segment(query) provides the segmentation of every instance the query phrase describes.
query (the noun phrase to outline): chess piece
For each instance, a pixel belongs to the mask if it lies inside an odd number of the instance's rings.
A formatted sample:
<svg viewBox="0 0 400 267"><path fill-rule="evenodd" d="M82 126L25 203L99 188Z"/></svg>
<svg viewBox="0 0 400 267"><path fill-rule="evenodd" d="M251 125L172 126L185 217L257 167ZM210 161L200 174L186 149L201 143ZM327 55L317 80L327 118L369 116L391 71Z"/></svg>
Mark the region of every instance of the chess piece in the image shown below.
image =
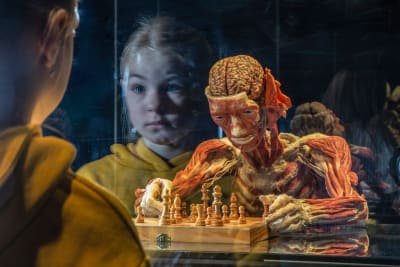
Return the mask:
<svg viewBox="0 0 400 267"><path fill-rule="evenodd" d="M174 201L174 205L173 205L175 209L174 217L177 224L181 223L182 222L181 207L181 202L180 195L176 193Z"/></svg>
<svg viewBox="0 0 400 267"><path fill-rule="evenodd" d="M182 211L181 212L182 218L186 218L188 217L187 212L187 204L186 202L182 202L182 208L181 206Z"/></svg>
<svg viewBox="0 0 400 267"><path fill-rule="evenodd" d="M209 192L209 184L205 183L203 184L202 185L201 191L202 195L201 199L203 202L203 214L205 218L206 214L208 206L208 202L210 198L208 194Z"/></svg>
<svg viewBox="0 0 400 267"><path fill-rule="evenodd" d="M269 210L269 205L267 203L263 202L263 212L262 217L264 220L267 216L268 218Z"/></svg>
<svg viewBox="0 0 400 267"><path fill-rule="evenodd" d="M211 224L212 212L212 208L210 205L207 209L206 214L207 212L207 218L206 216L205 223L206 225L210 225Z"/></svg>
<svg viewBox="0 0 400 267"><path fill-rule="evenodd" d="M163 202L162 203L163 207L159 222L159 225L170 225L170 217L169 210L170 194L169 190L165 190L167 191L162 195Z"/></svg>
<svg viewBox="0 0 400 267"><path fill-rule="evenodd" d="M175 207L176 206L172 205L170 207L170 214L169 212L170 216L170 224L176 224L175 213Z"/></svg>
<svg viewBox="0 0 400 267"><path fill-rule="evenodd" d="M222 211L223 217L222 215L222 220L224 224L226 223L230 223L230 220L228 214L228 207L227 205L223 205L222 207Z"/></svg>
<svg viewBox="0 0 400 267"><path fill-rule="evenodd" d="M239 208L239 216L238 223L241 224L245 224L246 222L245 214L245 210L244 206L241 205Z"/></svg>
<svg viewBox="0 0 400 267"><path fill-rule="evenodd" d="M143 210L142 206L138 206L137 208L137 212L138 214L135 221L137 223L144 223Z"/></svg>
<svg viewBox="0 0 400 267"><path fill-rule="evenodd" d="M190 206L190 209L189 222L195 222L197 218L197 212L196 205L192 203Z"/></svg>
<svg viewBox="0 0 400 267"><path fill-rule="evenodd" d="M197 204L196 207L198 215L197 218L196 222L196 226L204 226L206 225L205 220L205 215L202 213L204 212L203 208L203 204Z"/></svg>
<svg viewBox="0 0 400 267"><path fill-rule="evenodd" d="M231 195L230 200L230 216L229 216L231 220L237 220L238 218L238 202L237 198L236 193L233 192Z"/></svg>
<svg viewBox="0 0 400 267"><path fill-rule="evenodd" d="M213 211L213 215L211 221L211 225L214 226L223 226L223 224L221 212L222 201L221 200L222 194L221 187L218 185L217 184L214 188L213 193L213 199L214 197L213 204L214 209Z"/></svg>

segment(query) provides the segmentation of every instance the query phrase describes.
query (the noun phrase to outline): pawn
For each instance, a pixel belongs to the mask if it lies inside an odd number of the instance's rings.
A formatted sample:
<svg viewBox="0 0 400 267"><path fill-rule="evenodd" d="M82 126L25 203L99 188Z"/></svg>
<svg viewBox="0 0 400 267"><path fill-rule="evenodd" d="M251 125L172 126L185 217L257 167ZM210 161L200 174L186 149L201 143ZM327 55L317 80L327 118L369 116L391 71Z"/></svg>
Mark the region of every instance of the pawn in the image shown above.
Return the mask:
<svg viewBox="0 0 400 267"><path fill-rule="evenodd" d="M209 191L209 185L206 183L204 183L201 188L201 191L202 195L201 200L203 200L203 212L204 216L206 215L206 211L208 206L208 202L210 198L209 197L208 195Z"/></svg>
<svg viewBox="0 0 400 267"><path fill-rule="evenodd" d="M182 218L186 218L188 217L187 210L187 206L186 202L182 202L181 213Z"/></svg>
<svg viewBox="0 0 400 267"><path fill-rule="evenodd" d="M174 216L176 223L178 224L182 222L181 207L181 202L180 195L176 193L173 205L174 209L175 209Z"/></svg>
<svg viewBox="0 0 400 267"><path fill-rule="evenodd" d="M269 205L265 203L263 203L263 211L262 218L264 219L268 217L269 211Z"/></svg>
<svg viewBox="0 0 400 267"><path fill-rule="evenodd" d="M213 207L209 206L206 211L207 212L207 216L205 220L205 224L208 225L212 224L211 223L212 213L212 208Z"/></svg>
<svg viewBox="0 0 400 267"><path fill-rule="evenodd" d="M239 208L239 216L238 223L241 224L246 224L245 211L244 205L243 207L242 204Z"/></svg>
<svg viewBox="0 0 400 267"><path fill-rule="evenodd" d="M223 214L222 219L223 223L230 223L230 220L228 214L228 207L227 205L223 205L222 208L222 212Z"/></svg>
<svg viewBox="0 0 400 267"><path fill-rule="evenodd" d="M138 206L137 209L137 213L138 213L137 217L135 221L137 223L144 223L143 211L142 206Z"/></svg>
<svg viewBox="0 0 400 267"><path fill-rule="evenodd" d="M203 204L197 204L196 206L198 217L197 215L196 226L204 226L206 225L205 221L204 216Z"/></svg>
<svg viewBox="0 0 400 267"><path fill-rule="evenodd" d="M238 202L237 198L236 193L232 193L230 199L230 216L229 216L231 220L237 220L238 218Z"/></svg>
<svg viewBox="0 0 400 267"><path fill-rule="evenodd" d="M196 222L197 217L197 213L196 206L195 204L191 204L190 206L190 210L189 221L192 222Z"/></svg>
<svg viewBox="0 0 400 267"><path fill-rule="evenodd" d="M168 191L162 195L163 202L162 203L163 207L161 217L160 215L159 225L170 225L169 205L170 199L170 192Z"/></svg>
<svg viewBox="0 0 400 267"><path fill-rule="evenodd" d="M174 205L171 205L170 210L170 224L176 224L175 213L175 209Z"/></svg>

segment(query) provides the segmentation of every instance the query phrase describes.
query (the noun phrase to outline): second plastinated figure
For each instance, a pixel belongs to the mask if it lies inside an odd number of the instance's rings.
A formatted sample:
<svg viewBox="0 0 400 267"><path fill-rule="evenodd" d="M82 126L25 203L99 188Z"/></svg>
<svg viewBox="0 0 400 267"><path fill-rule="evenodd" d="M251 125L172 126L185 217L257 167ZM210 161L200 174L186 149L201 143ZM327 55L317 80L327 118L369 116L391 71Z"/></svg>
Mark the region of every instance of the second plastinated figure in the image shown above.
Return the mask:
<svg viewBox="0 0 400 267"><path fill-rule="evenodd" d="M287 133L278 133L277 122L279 118L286 115L286 110L291 107L291 100L280 91L280 82L276 81L268 68L264 69L259 62L250 56L239 55L222 59L210 69L209 82L205 92L208 99L210 113L213 120L224 132L227 138L207 140L198 146L186 168L178 173L171 183L161 183L157 180L147 186L141 204L144 209L155 214L159 214L157 197L162 191L167 189L179 194L184 201L189 200L200 190L203 183L217 184L227 176L233 176L232 184L227 188L223 188L224 193L236 192L239 204L244 206L249 215L261 216L263 212L263 205L270 207L265 220L272 231L285 232L301 231L307 228L328 225L364 224L368 216L368 208L365 199L357 193L354 187L358 181L357 175L351 171L351 156L348 144L342 137L314 134L300 137Z"/></svg>

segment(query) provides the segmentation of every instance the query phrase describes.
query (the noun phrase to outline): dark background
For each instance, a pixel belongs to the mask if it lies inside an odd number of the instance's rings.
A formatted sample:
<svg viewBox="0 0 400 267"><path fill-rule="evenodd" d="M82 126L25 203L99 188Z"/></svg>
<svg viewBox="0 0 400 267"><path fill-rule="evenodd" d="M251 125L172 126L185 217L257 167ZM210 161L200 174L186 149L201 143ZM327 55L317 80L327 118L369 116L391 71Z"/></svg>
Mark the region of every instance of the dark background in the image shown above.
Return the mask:
<svg viewBox="0 0 400 267"><path fill-rule="evenodd" d="M82 0L80 4L81 23L77 33L75 44L75 54L71 79L66 96L60 106L62 117L58 122L67 139L77 145L78 153L74 168L108 153L110 144L121 139L119 128L120 119L118 112L119 102L118 69L118 60L123 46L129 35L137 26L137 21L142 18L163 15L174 16L204 32L214 49L216 59L227 56L239 54L251 55L270 68L277 79L281 81L283 91L292 98L294 106L289 112L289 120L295 106L307 101L320 100L334 74L343 68L355 65L360 68L377 72L393 85L400 84L398 72L400 35L400 1L354 0L203 0L183 0L169 1L163 0L133 1L129 0L107 1ZM287 121L283 121L280 126L284 132L288 127ZM375 89L385 90L384 86Z"/></svg>

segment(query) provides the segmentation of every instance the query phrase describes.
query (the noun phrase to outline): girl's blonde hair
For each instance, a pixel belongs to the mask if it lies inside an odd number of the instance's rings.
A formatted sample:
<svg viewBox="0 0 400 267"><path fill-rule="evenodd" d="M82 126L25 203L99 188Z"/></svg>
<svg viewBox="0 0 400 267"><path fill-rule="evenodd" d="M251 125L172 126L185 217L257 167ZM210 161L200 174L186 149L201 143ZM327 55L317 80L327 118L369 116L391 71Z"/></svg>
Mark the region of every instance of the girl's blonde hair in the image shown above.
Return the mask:
<svg viewBox="0 0 400 267"><path fill-rule="evenodd" d="M208 71L211 64L211 48L204 36L199 31L192 27L182 23L170 17L156 17L149 19L144 19L138 24L140 25L135 32L132 33L124 47L120 61L120 74L122 78L127 65L132 57L140 50L144 48L149 48L161 51L179 60L187 70L188 78L192 80L197 85L204 89L207 81Z"/></svg>
<svg viewBox="0 0 400 267"><path fill-rule="evenodd" d="M139 26L130 36L124 47L120 60L120 75L122 80L126 69L130 61L141 49L148 48L160 51L172 57L180 62L186 71L188 83L188 94L192 103L192 108L198 112L207 112L206 110L202 111L206 105L204 94L204 89L207 84L208 72L212 62L212 49L203 34L194 28L178 21L173 18L160 16L158 17L144 19L139 22ZM122 121L123 135L127 136L131 135L130 131L131 127L127 114L125 99L122 102Z"/></svg>

